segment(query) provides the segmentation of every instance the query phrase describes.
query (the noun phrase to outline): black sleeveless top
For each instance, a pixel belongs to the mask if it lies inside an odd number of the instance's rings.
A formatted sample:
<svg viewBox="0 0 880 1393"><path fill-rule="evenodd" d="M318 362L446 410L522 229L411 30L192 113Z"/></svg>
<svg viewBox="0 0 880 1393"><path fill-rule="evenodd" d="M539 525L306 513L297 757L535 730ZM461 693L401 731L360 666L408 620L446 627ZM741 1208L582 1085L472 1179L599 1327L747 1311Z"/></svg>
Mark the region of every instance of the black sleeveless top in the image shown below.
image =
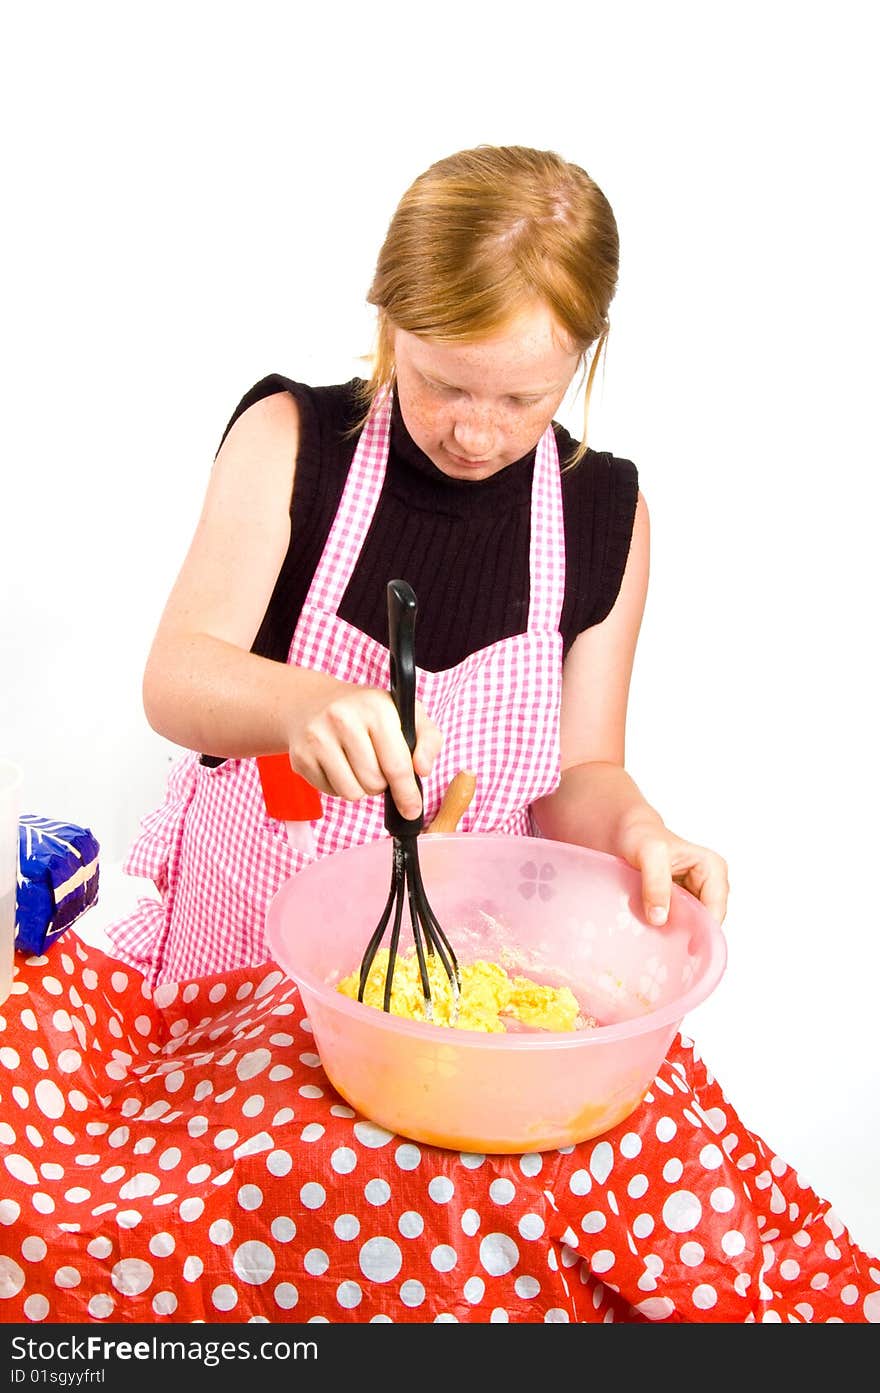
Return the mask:
<svg viewBox="0 0 880 1393"><path fill-rule="evenodd" d="M388 468L376 512L339 608L340 617L382 644L387 643L387 582L395 577L409 581L418 599L416 658L422 668L436 672L456 665L473 652L526 629L529 599L530 496L535 450L484 481L458 480L445 476L411 440L394 399ZM254 402L284 390L296 397L300 418L300 441L291 507L291 541L252 652L285 662L292 635L341 497L358 436L350 434L363 412L356 379L341 385L311 387L274 374L262 379L244 395L224 431ZM580 462L562 473L566 566L565 596L560 625L566 652L580 632L604 620L616 600L628 555L638 492L637 468L629 461L590 449ZM577 442L554 421L561 468L571 457Z"/></svg>

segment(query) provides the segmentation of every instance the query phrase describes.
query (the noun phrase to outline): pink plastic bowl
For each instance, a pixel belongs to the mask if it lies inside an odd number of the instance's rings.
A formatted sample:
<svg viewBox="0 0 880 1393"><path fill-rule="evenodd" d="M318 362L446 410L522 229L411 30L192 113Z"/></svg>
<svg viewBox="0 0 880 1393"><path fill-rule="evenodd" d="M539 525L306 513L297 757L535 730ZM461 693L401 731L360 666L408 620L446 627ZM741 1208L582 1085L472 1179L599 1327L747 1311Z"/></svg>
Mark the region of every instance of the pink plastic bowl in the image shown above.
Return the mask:
<svg viewBox="0 0 880 1393"><path fill-rule="evenodd" d="M655 929L642 916L640 875L617 858L567 844L533 838L457 833L421 837L418 850L428 899L462 963L482 957L507 964L511 950L516 956L515 971L541 982L571 986L585 1015L597 1019L597 1028L573 1032L482 1033L406 1020L342 996L334 985L358 967L390 888L392 848L388 839L316 861L280 887L268 910L267 933L273 957L300 989L324 1070L335 1088L359 1113L396 1134L460 1151L494 1153L537 1151L574 1144L610 1129L639 1106L685 1015L713 991L726 966L726 943L719 925L694 897L675 886L668 925ZM401 951L412 942L405 911Z"/></svg>

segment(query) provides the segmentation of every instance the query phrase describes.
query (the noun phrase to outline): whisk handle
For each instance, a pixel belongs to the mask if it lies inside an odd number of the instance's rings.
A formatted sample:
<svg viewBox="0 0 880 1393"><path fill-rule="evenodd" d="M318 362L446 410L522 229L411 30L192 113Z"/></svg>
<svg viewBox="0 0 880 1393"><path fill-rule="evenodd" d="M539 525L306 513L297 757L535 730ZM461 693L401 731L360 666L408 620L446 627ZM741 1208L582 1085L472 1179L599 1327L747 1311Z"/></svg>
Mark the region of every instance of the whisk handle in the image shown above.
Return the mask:
<svg viewBox="0 0 880 1393"><path fill-rule="evenodd" d="M390 691L399 715L402 730L410 752L414 751L416 740L415 717L416 682L415 648L414 644L417 601L412 587L404 580L396 579L387 584L388 631L390 663ZM403 818L387 790L385 800L385 828L395 837L415 836L423 827L423 814L414 819Z"/></svg>

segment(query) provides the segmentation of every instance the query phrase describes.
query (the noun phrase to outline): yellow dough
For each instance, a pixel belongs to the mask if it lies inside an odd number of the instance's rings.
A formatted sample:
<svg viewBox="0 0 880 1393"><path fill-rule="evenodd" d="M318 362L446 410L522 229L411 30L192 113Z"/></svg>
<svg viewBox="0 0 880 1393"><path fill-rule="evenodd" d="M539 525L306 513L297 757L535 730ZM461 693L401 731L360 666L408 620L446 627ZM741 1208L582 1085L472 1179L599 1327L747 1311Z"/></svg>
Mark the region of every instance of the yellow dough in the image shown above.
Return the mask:
<svg viewBox="0 0 880 1393"><path fill-rule="evenodd" d="M505 1021L516 1021L528 1027L553 1031L571 1031L586 1023L579 1016L578 1001L568 987L556 988L539 984L523 976L510 977L504 968L492 962L481 960L461 966L461 993L456 1016L454 997L448 977L438 957L427 958L433 1023L486 1032L505 1032ZM410 949L398 956L392 982L391 1013L411 1020L425 1020L425 1013L421 979L415 949ZM389 950L380 948L371 967L364 994L364 1003L382 1009ZM358 998L359 970L339 982L337 990L354 999Z"/></svg>

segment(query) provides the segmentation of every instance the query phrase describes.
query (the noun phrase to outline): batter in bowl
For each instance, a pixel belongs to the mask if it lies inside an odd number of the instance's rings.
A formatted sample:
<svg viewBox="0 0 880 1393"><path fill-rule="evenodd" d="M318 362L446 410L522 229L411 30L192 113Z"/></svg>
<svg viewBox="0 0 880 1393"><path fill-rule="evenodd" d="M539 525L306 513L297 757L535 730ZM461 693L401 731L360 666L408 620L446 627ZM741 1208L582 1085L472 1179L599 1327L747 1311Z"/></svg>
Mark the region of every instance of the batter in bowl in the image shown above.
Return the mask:
<svg viewBox="0 0 880 1393"><path fill-rule="evenodd" d="M432 1005L432 1023L461 1029L496 1033L525 1028L564 1032L595 1025L595 1021L582 1018L576 997L570 989L540 984L524 976L512 976L498 963L480 960L461 966L461 992L456 1015L454 996L445 971L435 956L427 959ZM411 948L398 956L393 978L390 1007L391 1013L412 1020L426 1020L421 978L415 950ZM388 948L380 948L372 964L363 996L364 1003L382 1010L389 955ZM338 983L338 991L356 1000L359 988L359 971L355 971Z"/></svg>

